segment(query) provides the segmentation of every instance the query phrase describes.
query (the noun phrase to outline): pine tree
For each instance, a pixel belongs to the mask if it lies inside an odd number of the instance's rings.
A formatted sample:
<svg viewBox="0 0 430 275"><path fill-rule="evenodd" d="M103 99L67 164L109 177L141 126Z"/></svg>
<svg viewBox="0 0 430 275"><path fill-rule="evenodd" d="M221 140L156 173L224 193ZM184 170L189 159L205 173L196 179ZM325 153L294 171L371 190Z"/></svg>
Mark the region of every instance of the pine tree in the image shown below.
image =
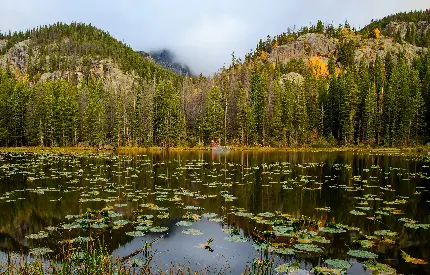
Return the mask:
<svg viewBox="0 0 430 275"><path fill-rule="evenodd" d="M205 109L203 117L201 118L200 129L204 138L207 143L211 140L220 141L223 136L224 122L224 116L223 101L220 89L216 86L207 92L206 97L205 105Z"/></svg>
<svg viewBox="0 0 430 275"><path fill-rule="evenodd" d="M373 82L369 88L365 99L363 119L363 123L364 141L368 144L374 145L376 142L375 135L376 137L376 132L377 124L376 126L377 110L377 97L376 86Z"/></svg>
<svg viewBox="0 0 430 275"><path fill-rule="evenodd" d="M264 134L265 136L264 129L265 101L265 95L263 79L260 72L254 71L251 77L251 98L252 106L253 120L255 124L255 128L259 144L264 144Z"/></svg>

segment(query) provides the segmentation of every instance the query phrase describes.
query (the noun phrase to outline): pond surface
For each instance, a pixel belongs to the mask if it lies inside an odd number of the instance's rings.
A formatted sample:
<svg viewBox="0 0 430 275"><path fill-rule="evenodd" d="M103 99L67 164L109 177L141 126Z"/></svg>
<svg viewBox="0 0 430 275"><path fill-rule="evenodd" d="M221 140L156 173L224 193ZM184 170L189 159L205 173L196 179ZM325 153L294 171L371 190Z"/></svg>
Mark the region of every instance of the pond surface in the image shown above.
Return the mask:
<svg viewBox="0 0 430 275"><path fill-rule="evenodd" d="M403 154L399 152L308 152L262 151L234 152L187 151L181 152L117 155L113 154L0 153L0 258L8 253L22 253L32 255L43 253L57 253L65 242L84 243L90 238L102 240L115 256L124 257L142 248L145 242L151 242L152 264L158 268L167 269L171 262L210 272L240 274L257 259L270 259L280 272L295 269L304 274L316 267L331 268L333 272L345 271L349 274L371 274L373 269L409 274L428 274L430 257L430 159L428 155Z"/></svg>

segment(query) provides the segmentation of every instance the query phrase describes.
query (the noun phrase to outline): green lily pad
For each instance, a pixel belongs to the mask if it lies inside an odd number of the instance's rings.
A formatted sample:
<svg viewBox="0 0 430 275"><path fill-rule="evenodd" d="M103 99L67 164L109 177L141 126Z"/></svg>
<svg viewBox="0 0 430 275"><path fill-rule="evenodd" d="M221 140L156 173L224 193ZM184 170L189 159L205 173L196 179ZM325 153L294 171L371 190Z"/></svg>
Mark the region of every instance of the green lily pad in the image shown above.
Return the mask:
<svg viewBox="0 0 430 275"><path fill-rule="evenodd" d="M287 255L295 255L295 250L291 248L273 248L273 250L272 251L278 254Z"/></svg>
<svg viewBox="0 0 430 275"><path fill-rule="evenodd" d="M66 230L77 229L75 228L79 228L82 226L78 223L74 223L76 222L68 224L63 224L61 227Z"/></svg>
<svg viewBox="0 0 430 275"><path fill-rule="evenodd" d="M361 215L359 216L366 215L366 213L359 211L355 210L351 210L350 213L350 214L357 215Z"/></svg>
<svg viewBox="0 0 430 275"><path fill-rule="evenodd" d="M186 221L180 221L176 223L176 226L191 226L193 223L194 222Z"/></svg>
<svg viewBox="0 0 430 275"><path fill-rule="evenodd" d="M380 236L386 236L393 237L397 235L397 233L389 230L377 230L379 231L375 231L374 234Z"/></svg>
<svg viewBox="0 0 430 275"><path fill-rule="evenodd" d="M336 234L348 232L345 229L333 227L321 227L323 228L319 228L319 231L326 233L332 233Z"/></svg>
<svg viewBox="0 0 430 275"><path fill-rule="evenodd" d="M273 232L274 230L276 234L283 236L292 236L290 235L294 234L294 229L293 227L283 226L273 226Z"/></svg>
<svg viewBox="0 0 430 275"><path fill-rule="evenodd" d="M430 224L425 224L409 223L405 223L404 226L408 228L415 229L428 229L430 228Z"/></svg>
<svg viewBox="0 0 430 275"><path fill-rule="evenodd" d="M317 246L318 245L310 244L305 244L299 243L301 244L296 244L295 243L294 248L301 251L314 252L322 252L323 249L322 248Z"/></svg>
<svg viewBox="0 0 430 275"><path fill-rule="evenodd" d="M133 231L129 232L126 232L126 235L134 237L141 237L145 236L145 233L141 231Z"/></svg>
<svg viewBox="0 0 430 275"><path fill-rule="evenodd" d="M368 251L360 250L350 250L346 253L352 257L361 258L373 259L378 257L378 255L374 253Z"/></svg>
<svg viewBox="0 0 430 275"><path fill-rule="evenodd" d="M300 266L301 265L297 262L293 262L295 263L288 263L280 265L274 269L279 273L286 273L288 274L295 271L299 270Z"/></svg>
<svg viewBox="0 0 430 275"><path fill-rule="evenodd" d="M127 220L120 220L113 222L116 226L117 225L122 226L127 224L130 222Z"/></svg>
<svg viewBox="0 0 430 275"><path fill-rule="evenodd" d="M247 242L247 239L239 235L230 235L232 236L224 237L224 240L231 242Z"/></svg>
<svg viewBox="0 0 430 275"><path fill-rule="evenodd" d="M362 246L360 247L366 248L370 248L374 246L376 244L372 241L368 240L359 240L358 243Z"/></svg>
<svg viewBox="0 0 430 275"><path fill-rule="evenodd" d="M324 261L326 264L342 270L350 269L351 265L348 261L337 259L328 259Z"/></svg>
<svg viewBox="0 0 430 275"><path fill-rule="evenodd" d="M41 248L33 248L29 250L29 254L36 255L36 256L39 255L44 255L48 253L52 253L54 251L49 248L43 247L39 247Z"/></svg>
<svg viewBox="0 0 430 275"><path fill-rule="evenodd" d="M265 213L260 213L256 215L263 217L270 218L271 218L275 216L275 214L270 212L263 212Z"/></svg>
<svg viewBox="0 0 430 275"><path fill-rule="evenodd" d="M199 230L195 229L185 229L187 230L183 230L182 233L189 235L200 235L204 234Z"/></svg>
<svg viewBox="0 0 430 275"><path fill-rule="evenodd" d="M149 231L151 227L147 226L138 225L140 226L136 226L135 229L137 231L147 232Z"/></svg>
<svg viewBox="0 0 430 275"><path fill-rule="evenodd" d="M128 261L128 263L133 267L141 267L146 265L146 262L140 259L135 258Z"/></svg>
<svg viewBox="0 0 430 275"><path fill-rule="evenodd" d="M25 236L25 238L32 239L41 239L46 238L48 237L48 233L42 231L36 234L32 234Z"/></svg>
<svg viewBox="0 0 430 275"><path fill-rule="evenodd" d="M396 274L396 269L393 268L385 264L379 263L374 260L370 261L367 261L363 263L364 266L369 269L373 271L374 274Z"/></svg>
<svg viewBox="0 0 430 275"><path fill-rule="evenodd" d="M218 216L217 215L216 213L205 213L201 215L206 218L212 219Z"/></svg>
<svg viewBox="0 0 430 275"><path fill-rule="evenodd" d="M168 229L167 227L163 227L157 226L158 227L153 227L148 230L151 232L158 233L167 231Z"/></svg>

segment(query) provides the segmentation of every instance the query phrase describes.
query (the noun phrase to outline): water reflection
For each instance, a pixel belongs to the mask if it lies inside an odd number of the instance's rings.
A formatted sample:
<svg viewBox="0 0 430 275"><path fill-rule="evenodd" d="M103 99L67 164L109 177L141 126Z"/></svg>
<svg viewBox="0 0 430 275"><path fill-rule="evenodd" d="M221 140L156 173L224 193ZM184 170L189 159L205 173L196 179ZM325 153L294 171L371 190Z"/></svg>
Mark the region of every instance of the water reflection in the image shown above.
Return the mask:
<svg viewBox="0 0 430 275"><path fill-rule="evenodd" d="M121 155L74 155L2 154L0 161L0 249L4 252L27 252L31 247L42 246L58 249L60 240L93 234L101 235L115 255L125 256L142 247L142 243L159 237L160 233L148 233L145 237L135 238L125 235L135 227L130 223L118 229L56 231L48 239L32 240L24 237L66 223L66 215L82 215L89 209L101 209L110 205L114 211L122 214L121 219L135 221L138 214L158 215L159 211L150 210L140 205L152 203L162 207L168 207L168 218L154 218L154 225L167 226L169 230L162 239L155 241L153 249L158 252L155 264L162 266L171 262L192 265L198 270L209 266L218 271L228 265L234 274L242 272L247 264L260 254L252 247L252 241L245 243L231 243L224 240L227 235L220 229L232 226L238 227L243 234L253 240L256 230L270 230L272 226L232 213L238 209L254 214L263 213L281 213L297 219L304 216L322 226L328 223L340 223L361 229L343 234L323 234L331 243L324 246L324 253L320 256L310 253L292 257L276 255L276 263L294 260L302 260L302 268L310 269L328 258L348 259L353 265L347 274L363 274L363 265L346 255L349 248L358 246L353 241L366 235L373 235L376 230L391 230L399 234L395 244L380 244L371 250L379 254L378 260L397 268L400 273L420 273L429 272L429 265L419 266L405 263L401 256L400 249L419 258L430 260L429 230L416 230L405 227L398 218L405 217L427 225L430 221L428 178L429 168L415 156L395 153L327 152L265 152L198 151L194 152L168 152ZM191 227L204 233L198 236L186 235L181 232L185 228L174 225L189 211L168 198L180 197L182 205L200 207L206 212L225 217L225 225L204 218ZM350 213L365 196L374 196L382 200L368 200L366 216L355 216ZM195 247L209 239L214 237L213 252ZM390 207L400 212L393 214L377 214L384 207ZM408 203L391 205L386 203L404 197Z"/></svg>

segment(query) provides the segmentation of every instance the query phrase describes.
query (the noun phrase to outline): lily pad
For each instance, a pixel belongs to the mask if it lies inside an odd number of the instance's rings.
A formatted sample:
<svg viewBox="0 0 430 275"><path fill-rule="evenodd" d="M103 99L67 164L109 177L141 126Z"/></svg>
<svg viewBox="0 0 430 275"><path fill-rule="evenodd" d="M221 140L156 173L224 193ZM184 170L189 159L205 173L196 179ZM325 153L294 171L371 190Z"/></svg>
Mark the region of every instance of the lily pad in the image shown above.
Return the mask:
<svg viewBox="0 0 430 275"><path fill-rule="evenodd" d="M204 234L199 230L195 229L185 229L187 230L183 230L182 233L189 235L200 235Z"/></svg>
<svg viewBox="0 0 430 275"><path fill-rule="evenodd" d="M353 257L360 258L373 259L378 257L378 255L374 253L368 251L360 250L350 250L346 253L349 255Z"/></svg>
<svg viewBox="0 0 430 275"><path fill-rule="evenodd" d="M158 227L153 227L148 230L151 232L158 233L167 231L168 229L167 227L163 227L157 226Z"/></svg>
<svg viewBox="0 0 430 275"><path fill-rule="evenodd" d="M297 262L293 262L295 263L288 263L280 265L274 269L279 273L285 273L289 274L291 272L299 270L300 266L301 265Z"/></svg>
<svg viewBox="0 0 430 275"><path fill-rule="evenodd" d="M52 253L54 251L49 248L43 247L39 247L41 248L34 248L30 249L29 254L36 255L36 256L39 255L44 255L48 253Z"/></svg>
<svg viewBox="0 0 430 275"><path fill-rule="evenodd" d="M350 214L363 216L367 214L366 213L359 211L355 210L351 210L350 213Z"/></svg>
<svg viewBox="0 0 430 275"><path fill-rule="evenodd" d="M247 239L239 235L230 235L232 236L224 237L224 240L231 242L247 242Z"/></svg>
<svg viewBox="0 0 430 275"><path fill-rule="evenodd" d="M212 219L218 216L217 215L216 213L205 213L201 215L206 218Z"/></svg>
<svg viewBox="0 0 430 275"><path fill-rule="evenodd" d="M145 233L141 231L133 231L129 232L126 232L126 235L134 237L141 237L145 236Z"/></svg>
<svg viewBox="0 0 430 275"><path fill-rule="evenodd" d="M146 265L145 261L144 261L140 259L135 258L128 261L128 263L133 267L141 267Z"/></svg>
<svg viewBox="0 0 430 275"><path fill-rule="evenodd" d="M397 233L389 230L378 230L380 231L375 231L374 234L380 236L386 236L393 237L397 235Z"/></svg>
<svg viewBox="0 0 430 275"><path fill-rule="evenodd" d="M369 269L373 271L374 274L396 274L396 269L393 268L385 264L379 263L374 260L370 261L367 261L363 263L364 266Z"/></svg>
<svg viewBox="0 0 430 275"><path fill-rule="evenodd" d="M328 259L324 261L326 264L342 270L350 269L351 265L348 261L337 259Z"/></svg>
<svg viewBox="0 0 430 275"><path fill-rule="evenodd" d="M318 230L325 233L332 233L336 234L348 232L345 229L333 227L323 227Z"/></svg>
<svg viewBox="0 0 430 275"><path fill-rule="evenodd" d="M25 238L32 239L41 239L46 238L48 237L48 233L42 231L36 234L32 234L25 236Z"/></svg>
<svg viewBox="0 0 430 275"><path fill-rule="evenodd" d="M322 248L317 246L318 245L310 244L305 244L299 243L301 244L296 244L295 243L294 248L301 251L314 252L322 252L323 249Z"/></svg>
<svg viewBox="0 0 430 275"><path fill-rule="evenodd" d="M180 221L176 223L176 226L191 226L193 223L194 222L186 221Z"/></svg>
<svg viewBox="0 0 430 275"><path fill-rule="evenodd" d="M406 252L402 251L402 256L405 261L413 264L421 264L419 265L427 264L427 262L421 259L412 257L408 254Z"/></svg>

